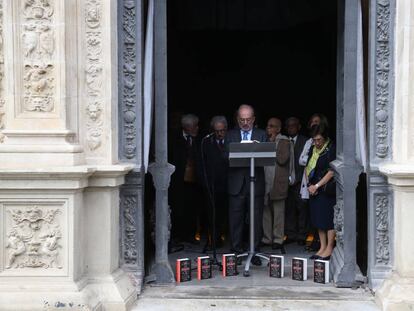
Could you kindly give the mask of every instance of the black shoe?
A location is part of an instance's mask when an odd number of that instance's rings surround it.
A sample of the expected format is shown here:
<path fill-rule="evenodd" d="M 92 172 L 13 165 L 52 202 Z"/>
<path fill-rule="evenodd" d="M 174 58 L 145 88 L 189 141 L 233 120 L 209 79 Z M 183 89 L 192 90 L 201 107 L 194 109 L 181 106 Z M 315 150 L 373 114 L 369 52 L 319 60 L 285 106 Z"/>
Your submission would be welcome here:
<path fill-rule="evenodd" d="M 258 256 L 254 256 L 251 261 L 252 264 L 256 266 L 261 266 L 262 264 L 261 260 Z"/>
<path fill-rule="evenodd" d="M 282 249 L 283 245 L 279 243 L 272 243 L 272 249 L 275 250 Z"/>
<path fill-rule="evenodd" d="M 318 255 L 315 254 L 309 257 L 310 260 L 315 260 L 323 258 Z"/>
<path fill-rule="evenodd" d="M 331 257 L 331 255 L 324 257 L 320 257 L 320 255 L 318 259 L 322 260 L 329 261 Z"/>

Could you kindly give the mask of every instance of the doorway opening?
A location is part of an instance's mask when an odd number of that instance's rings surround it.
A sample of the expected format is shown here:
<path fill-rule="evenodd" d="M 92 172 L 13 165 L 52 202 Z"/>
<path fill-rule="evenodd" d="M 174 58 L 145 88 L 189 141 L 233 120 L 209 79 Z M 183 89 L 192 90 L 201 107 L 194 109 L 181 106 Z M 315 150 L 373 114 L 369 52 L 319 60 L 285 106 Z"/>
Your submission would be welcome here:
<path fill-rule="evenodd" d="M 264 1 L 259 4 L 253 0 L 223 1 L 216 0 L 203 3 L 191 1 L 168 1 L 168 87 L 169 137 L 180 132 L 180 118 L 183 114 L 192 113 L 200 118 L 200 137 L 210 132 L 209 122 L 214 115 L 225 115 L 231 128 L 235 126 L 234 118 L 237 107 L 244 103 L 255 107 L 257 127 L 264 128 L 269 117 L 278 117 L 283 121 L 292 116 L 299 118 L 302 126 L 301 133 L 307 135 L 307 123 L 311 115 L 317 112 L 325 115 L 329 121 L 331 138 L 336 138 L 336 93 L 337 25 L 338 21 L 336 1 L 323 0 L 315 1 L 304 0 L 293 3 L 274 1 Z M 188 241 L 201 235 L 200 244 L 184 243 L 184 249 L 170 254 L 170 260 L 173 267 L 176 258 L 185 257 L 195 258 L 203 254 L 205 241 L 208 237 L 205 230 L 203 235 L 202 221 L 203 215 L 198 217 L 199 230 L 189 234 Z M 303 246 L 292 245 L 286 247 L 289 264 L 289 256 L 309 257 Z M 217 254 L 229 253 L 229 246 L 226 239 Z M 206 201 L 200 192 L 200 205 Z M 261 271 L 266 275 L 268 271 L 262 267 Z M 272 253 L 271 249 L 265 249 L 261 251 Z"/>

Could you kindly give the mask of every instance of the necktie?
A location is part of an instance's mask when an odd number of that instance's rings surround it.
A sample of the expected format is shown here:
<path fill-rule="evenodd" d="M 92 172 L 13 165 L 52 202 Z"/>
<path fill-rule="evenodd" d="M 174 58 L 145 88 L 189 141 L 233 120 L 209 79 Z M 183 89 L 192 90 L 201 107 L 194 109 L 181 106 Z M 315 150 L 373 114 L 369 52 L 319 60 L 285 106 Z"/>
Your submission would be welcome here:
<path fill-rule="evenodd" d="M 187 146 L 191 146 L 192 145 L 191 142 L 191 136 L 190 135 L 186 135 L 186 142 Z"/>
<path fill-rule="evenodd" d="M 219 145 L 218 143 L 220 149 L 223 150 L 224 146 L 223 139 L 220 139 L 219 141 Z"/>
<path fill-rule="evenodd" d="M 250 132 L 246 131 L 243 131 L 243 136 L 242 140 L 248 140 L 248 133 Z"/>

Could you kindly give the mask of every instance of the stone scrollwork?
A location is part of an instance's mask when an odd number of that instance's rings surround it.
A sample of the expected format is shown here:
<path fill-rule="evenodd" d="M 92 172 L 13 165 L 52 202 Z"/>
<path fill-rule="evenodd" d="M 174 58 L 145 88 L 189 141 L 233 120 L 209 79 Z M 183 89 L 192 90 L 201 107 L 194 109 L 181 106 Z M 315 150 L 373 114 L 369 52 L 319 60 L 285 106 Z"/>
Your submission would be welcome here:
<path fill-rule="evenodd" d="M 376 44 L 375 89 L 376 101 L 375 116 L 376 154 L 378 158 L 386 158 L 389 154 L 389 132 L 388 128 L 390 95 L 390 68 L 391 58 L 390 37 L 391 21 L 390 0 L 378 0 L 376 12 Z"/>
<path fill-rule="evenodd" d="M 136 119 L 136 103 L 137 99 L 136 88 L 136 35 L 136 23 L 135 0 L 123 0 L 122 29 L 121 37 L 122 51 L 122 78 L 121 89 L 123 116 L 123 126 L 124 136 L 123 134 L 124 146 L 123 155 L 128 159 L 133 159 L 136 154 L 136 139 L 137 131 L 135 123 Z"/>
<path fill-rule="evenodd" d="M 7 252 L 5 269 L 34 268 L 53 268 L 62 269 L 60 249 L 62 248 L 60 241 L 62 237 L 62 233 L 56 216 L 60 213 L 60 209 L 45 209 L 33 206 L 22 208 L 10 208 L 6 211 L 10 214 L 12 225 L 7 232 L 6 247 Z"/>
<path fill-rule="evenodd" d="M 54 14 L 53 1 L 47 0 L 23 0 L 23 16 L 21 40 L 24 63 L 23 84 L 24 90 L 22 111 L 31 112 L 53 112 L 55 103 L 55 83 L 54 79 L 55 71 L 54 57 L 55 49 Z"/>
<path fill-rule="evenodd" d="M 130 265 L 136 265 L 138 257 L 137 238 L 136 234 L 137 230 L 136 216 L 137 210 L 137 197 L 132 195 L 127 195 L 122 199 L 123 223 L 124 223 L 123 230 L 123 253 L 124 263 Z"/>
<path fill-rule="evenodd" d="M 87 103 L 86 106 L 86 127 L 87 133 L 86 137 L 88 146 L 91 151 L 98 149 L 101 145 L 104 125 L 103 117 L 104 111 L 102 101 L 103 66 L 102 59 L 102 45 L 101 18 L 102 20 L 101 4 L 100 0 L 88 0 L 85 5 L 86 45 L 86 53 L 85 74 Z"/>
<path fill-rule="evenodd" d="M 343 248 L 344 243 L 343 239 L 344 229 L 344 203 L 342 198 L 338 198 L 336 205 L 334 207 L 334 227 L 336 234 L 336 239 L 339 246 Z"/>
<path fill-rule="evenodd" d="M 375 223 L 376 229 L 376 263 L 385 265 L 389 264 L 390 258 L 390 251 L 389 228 L 389 212 L 388 214 L 389 206 L 389 198 L 385 195 L 377 195 L 375 199 L 375 213 L 376 219 Z"/>

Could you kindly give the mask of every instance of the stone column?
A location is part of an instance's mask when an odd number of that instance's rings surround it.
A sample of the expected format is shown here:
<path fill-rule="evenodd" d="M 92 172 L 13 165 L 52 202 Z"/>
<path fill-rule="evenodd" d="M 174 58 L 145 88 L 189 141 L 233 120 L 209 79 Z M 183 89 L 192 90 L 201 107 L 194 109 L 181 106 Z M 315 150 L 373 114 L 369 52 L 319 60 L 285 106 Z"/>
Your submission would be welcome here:
<path fill-rule="evenodd" d="M 118 111 L 117 2 L 102 0 L 1 0 L 0 6 L 0 112 L 0 244 L 0 310 L 49 310 L 54 308 L 85 310 L 127 310 L 138 295 L 134 283 L 120 267 L 120 220 L 119 187 L 124 184 L 124 176 L 134 168 L 133 164 L 118 164 Z"/>
<path fill-rule="evenodd" d="M 393 233 L 394 254 L 394 263 L 393 272 L 390 278 L 386 280 L 376 294 L 377 299 L 384 310 L 411 310 L 414 306 L 414 232 L 413 227 L 414 211 L 412 207 L 414 200 L 414 129 L 412 125 L 414 120 L 414 88 L 412 84 L 414 77 L 414 65 L 412 58 L 414 51 L 414 4 L 409 0 L 396 1 L 396 28 L 395 33 L 396 37 L 395 50 L 395 92 L 393 142 L 393 161 L 380 167 L 381 172 L 388 176 L 388 182 L 392 185 L 394 193 Z"/>

